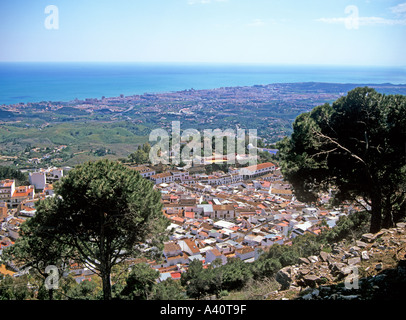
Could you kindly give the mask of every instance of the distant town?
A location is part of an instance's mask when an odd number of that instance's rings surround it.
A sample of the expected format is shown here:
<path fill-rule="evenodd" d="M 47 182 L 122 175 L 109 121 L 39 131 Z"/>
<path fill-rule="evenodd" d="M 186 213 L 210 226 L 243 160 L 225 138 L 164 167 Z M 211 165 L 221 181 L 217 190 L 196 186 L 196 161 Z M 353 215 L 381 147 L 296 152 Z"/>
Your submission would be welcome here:
<path fill-rule="evenodd" d="M 329 207 L 329 193 L 320 197 L 318 206 L 311 207 L 295 199 L 290 185 L 284 179 L 278 166 L 270 162 L 266 162 L 242 168 L 229 167 L 227 172 L 215 171 L 210 174 L 200 173 L 193 167 L 189 169 L 181 168 L 160 169 L 148 164 L 127 166 L 136 171 L 145 179 L 150 180 L 156 190 L 160 190 L 163 214 L 169 219 L 170 240 L 164 243 L 163 258 L 157 262 L 139 258 L 129 263 L 144 261 L 159 272 L 158 282 L 171 278 L 178 281 L 182 273 L 186 271 L 192 260 L 199 259 L 205 267 L 215 262 L 227 263 L 228 258 L 234 257 L 248 263 L 254 261 L 273 244 L 290 245 L 295 237 L 308 233 L 318 235 L 323 228 L 333 228 L 341 216 L 350 214 L 361 209 L 353 206 L 344 206 L 340 208 Z M 29 186 L 17 186 L 15 180 L 9 179 L 0 181 L 0 220 L 1 224 L 0 243 L 0 254 L 5 247 L 12 246 L 18 237 L 21 224 L 36 213 L 35 205 L 39 200 L 54 196 L 53 185 L 73 168 L 67 167 L 49 167 L 32 170 L 29 174 Z M 84 266 L 73 264 L 70 269 L 78 283 L 91 278 L 96 275 Z M 17 276 L 27 271 L 11 263 L 0 267 L 0 273 Z"/>
<path fill-rule="evenodd" d="M 164 244 L 163 257 L 160 261 L 142 260 L 160 272 L 158 282 L 170 278 L 177 280 L 193 260 L 199 259 L 206 267 L 216 261 L 226 265 L 228 258 L 235 257 L 247 263 L 254 261 L 275 243 L 289 246 L 294 238 L 307 233 L 318 235 L 325 228 L 333 228 L 339 218 L 364 209 L 353 205 L 336 208 L 330 205 L 330 194 L 323 194 L 317 204 L 310 206 L 297 200 L 290 184 L 284 178 L 278 165 L 274 143 L 289 134 L 293 120 L 297 115 L 323 103 L 331 102 L 342 96 L 356 85 L 310 83 L 297 84 L 279 84 L 205 90 L 186 90 L 178 92 L 80 100 L 68 102 L 42 102 L 1 106 L 2 119 L 0 125 L 0 160 L 2 166 L 10 166 L 28 175 L 28 183 L 20 186 L 17 180 L 7 179 L 0 181 L 0 253 L 18 239 L 21 225 L 36 213 L 36 204 L 39 200 L 54 196 L 54 185 L 78 164 L 104 157 L 120 161 L 150 181 L 161 194 L 163 213 L 169 220 L 170 240 Z M 183 128 L 235 128 L 257 128 L 262 142 L 258 146 L 259 158 L 266 156 L 254 165 L 243 166 L 221 165 L 225 159 L 202 158 L 196 167 L 156 165 L 133 158 L 137 147 L 147 141 L 148 134 L 155 128 L 170 129 L 172 121 L 182 121 Z M 92 278 L 94 274 L 84 266 L 76 264 L 70 267 L 77 282 Z M 376 90 L 388 93 L 406 93 L 405 85 L 374 85 Z M 2 274 L 19 275 L 27 271 L 11 263 L 0 268 Z"/>
<path fill-rule="evenodd" d="M 45 101 L 0 106 L 0 166 L 17 166 L 22 169 L 45 166 L 74 166 L 89 160 L 96 160 L 102 157 L 117 159 L 127 158 L 141 144 L 147 142 L 150 132 L 157 128 L 170 131 L 172 122 L 180 121 L 182 130 L 192 128 L 197 130 L 210 129 L 232 130 L 245 129 L 255 129 L 263 142 L 268 145 L 276 143 L 292 132 L 292 122 L 299 114 L 310 111 L 315 106 L 333 102 L 355 87 L 363 85 L 348 84 L 312 83 L 286 83 L 198 90 L 192 89 L 174 92 L 125 96 L 93 98 L 65 102 Z M 406 85 L 377 84 L 369 86 L 384 94 L 406 94 Z"/>

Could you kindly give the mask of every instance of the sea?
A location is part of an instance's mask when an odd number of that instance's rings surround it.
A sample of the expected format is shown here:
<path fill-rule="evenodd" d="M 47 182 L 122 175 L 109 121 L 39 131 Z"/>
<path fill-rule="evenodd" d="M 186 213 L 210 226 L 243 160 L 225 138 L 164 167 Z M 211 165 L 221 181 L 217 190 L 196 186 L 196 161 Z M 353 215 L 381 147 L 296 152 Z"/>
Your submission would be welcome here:
<path fill-rule="evenodd" d="M 318 82 L 333 83 L 370 84 L 406 84 L 406 67 L 362 67 L 282 65 L 239 64 L 149 63 L 67 63 L 0 62 L 0 105 L 7 105 L 32 102 L 51 101 L 55 102 L 62 101 L 66 102 L 78 99 L 110 97 L 138 95 L 146 93 L 172 92 L 193 89 L 211 89 L 225 87 L 261 85 L 277 83 Z"/>

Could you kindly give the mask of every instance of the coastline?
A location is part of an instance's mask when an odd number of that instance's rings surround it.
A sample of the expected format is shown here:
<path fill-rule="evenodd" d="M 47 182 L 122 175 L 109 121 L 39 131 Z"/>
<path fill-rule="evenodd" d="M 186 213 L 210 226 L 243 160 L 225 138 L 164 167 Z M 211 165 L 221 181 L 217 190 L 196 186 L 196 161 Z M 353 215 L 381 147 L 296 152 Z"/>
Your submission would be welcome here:
<path fill-rule="evenodd" d="M 0 105 L 46 101 L 57 101 L 66 102 L 78 99 L 99 99 L 103 96 L 108 97 L 129 96 L 134 95 L 166 93 L 192 89 L 205 90 L 228 87 L 263 85 L 283 83 L 300 83 L 307 82 L 347 84 L 388 84 L 397 85 L 406 84 L 406 67 L 326 66 L 243 64 L 183 63 L 145 63 L 61 62 L 18 62 L 8 63 L 0 62 Z"/>

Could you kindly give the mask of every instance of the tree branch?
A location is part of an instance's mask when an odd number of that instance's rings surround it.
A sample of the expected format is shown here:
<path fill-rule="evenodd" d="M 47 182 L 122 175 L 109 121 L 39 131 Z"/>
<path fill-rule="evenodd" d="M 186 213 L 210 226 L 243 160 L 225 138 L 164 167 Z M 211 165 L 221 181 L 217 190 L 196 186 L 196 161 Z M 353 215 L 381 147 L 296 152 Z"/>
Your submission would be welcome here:
<path fill-rule="evenodd" d="M 313 130 L 313 133 L 317 136 L 327 140 L 334 144 L 339 148 L 348 153 L 349 155 L 357 160 L 363 164 L 367 167 L 368 167 L 365 161 L 357 155 L 342 145 L 332 138 L 328 136 L 323 134 L 319 131 Z"/>

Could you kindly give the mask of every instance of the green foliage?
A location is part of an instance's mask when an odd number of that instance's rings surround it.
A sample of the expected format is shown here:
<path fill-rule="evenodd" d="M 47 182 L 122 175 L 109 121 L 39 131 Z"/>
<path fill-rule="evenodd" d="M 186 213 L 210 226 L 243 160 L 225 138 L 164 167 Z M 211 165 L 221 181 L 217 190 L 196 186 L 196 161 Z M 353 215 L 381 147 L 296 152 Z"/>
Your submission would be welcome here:
<path fill-rule="evenodd" d="M 143 164 L 150 163 L 149 157 L 149 153 L 151 149 L 151 147 L 149 143 L 146 143 L 141 146 L 138 146 L 136 152 L 132 153 L 128 156 L 130 162 L 137 164 Z"/>
<path fill-rule="evenodd" d="M 34 290 L 29 289 L 27 284 L 28 282 L 28 276 L 26 275 L 16 278 L 9 276 L 11 275 L 2 276 L 0 280 L 0 300 L 25 300 L 34 297 Z"/>
<path fill-rule="evenodd" d="M 360 235 L 367 232 L 369 214 L 365 211 L 354 213 L 348 216 L 344 216 L 340 218 L 334 228 L 324 230 L 317 238 L 320 243 L 325 244 L 331 244 L 339 241 L 345 239 L 351 239 L 356 238 Z"/>
<path fill-rule="evenodd" d="M 142 254 L 145 248 L 138 244 L 145 243 L 157 249 L 148 251 L 152 255 L 157 254 L 167 236 L 166 229 L 168 222 L 161 212 L 160 194 L 153 189 L 152 183 L 143 178 L 135 171 L 130 169 L 117 162 L 106 160 L 82 164 L 71 171 L 55 187 L 56 196 L 40 201 L 37 206 L 37 214 L 24 225 L 22 236 L 17 240 L 11 255 L 21 260 L 31 260 L 31 264 L 40 266 L 42 261 L 56 263 L 67 258 L 86 264 L 101 276 L 103 283 L 103 291 L 105 300 L 111 298 L 110 274 L 113 266 L 127 257 L 135 257 Z M 47 254 L 46 248 L 52 248 Z"/>
<path fill-rule="evenodd" d="M 97 282 L 92 279 L 93 280 L 85 280 L 74 286 L 67 292 L 66 296 L 67 296 L 69 300 L 100 300 L 102 296 L 102 294 L 100 286 Z"/>
<path fill-rule="evenodd" d="M 213 291 L 213 285 L 214 287 L 213 278 L 211 272 L 203 269 L 203 265 L 201 261 L 197 260 L 193 260 L 190 264 L 187 272 L 181 274 L 181 283 L 186 289 L 186 293 L 189 297 L 198 299 L 204 296 Z"/>
<path fill-rule="evenodd" d="M 19 170 L 14 169 L 10 167 L 4 167 L 0 166 L 0 180 L 9 179 L 14 179 L 18 185 L 26 185 L 29 183 L 28 178 L 28 174 L 23 173 Z"/>
<path fill-rule="evenodd" d="M 286 138 L 278 144 L 284 177 L 293 185 L 294 191 L 299 200 L 306 202 L 316 202 L 321 191 L 327 192 L 332 188 L 336 202 L 364 200 L 371 206 L 371 232 L 377 232 L 382 226 L 389 227 L 406 213 L 400 209 L 406 203 L 406 154 L 405 150 L 406 132 L 406 96 L 396 95 L 383 95 L 370 88 L 356 88 L 330 105 L 326 104 L 316 107 L 310 112 L 299 115 L 293 125 L 293 132 L 290 138 Z"/>
<path fill-rule="evenodd" d="M 186 298 L 185 294 L 184 289 L 179 281 L 170 278 L 155 285 L 154 291 L 151 297 L 152 300 L 182 300 Z"/>
<path fill-rule="evenodd" d="M 159 271 L 151 268 L 148 264 L 143 263 L 139 263 L 134 265 L 129 275 L 126 280 L 126 285 L 123 289 L 121 293 L 121 298 L 133 300 L 147 300 L 152 294 L 155 288 L 156 280 L 159 276 Z"/>
<path fill-rule="evenodd" d="M 253 280 L 265 280 L 273 277 L 281 268 L 298 263 L 300 257 L 306 257 L 319 254 L 324 246 L 346 239 L 352 239 L 354 236 L 354 230 L 358 229 L 358 233 L 364 233 L 368 220 L 368 213 L 364 212 L 357 212 L 348 216 L 344 216 L 339 219 L 335 228 L 325 230 L 318 236 L 308 233 L 294 238 L 291 245 L 285 245 L 273 244 L 267 251 L 262 253 L 258 259 L 251 263 L 245 263 L 237 258 L 229 259 L 227 264 L 214 267 L 211 266 L 205 269 L 200 261 L 195 260 L 190 265 L 188 271 L 182 274 L 181 281 L 182 285 L 186 288 L 186 294 L 191 298 L 201 298 L 207 295 L 215 294 L 219 296 L 221 292 L 228 291 L 228 292 L 241 290 Z"/>

